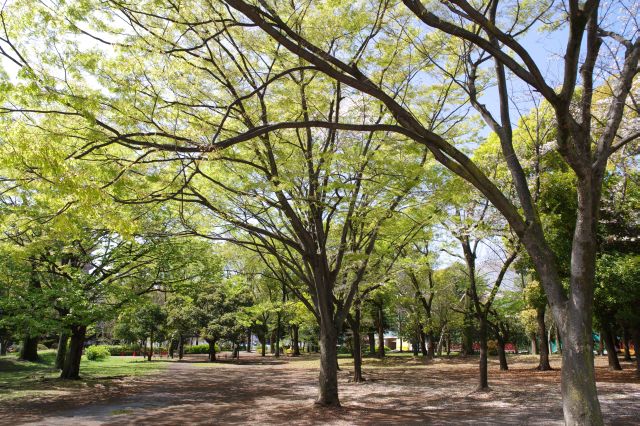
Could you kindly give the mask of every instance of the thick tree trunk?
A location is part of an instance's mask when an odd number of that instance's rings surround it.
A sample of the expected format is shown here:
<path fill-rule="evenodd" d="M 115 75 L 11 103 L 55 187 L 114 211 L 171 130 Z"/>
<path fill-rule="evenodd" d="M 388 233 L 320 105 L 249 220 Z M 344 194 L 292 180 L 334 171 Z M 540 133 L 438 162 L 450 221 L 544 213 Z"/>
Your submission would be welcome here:
<path fill-rule="evenodd" d="M 216 357 L 215 340 L 209 339 L 205 339 L 209 346 L 208 354 L 208 358 L 209 362 L 213 362 L 216 361 Z"/>
<path fill-rule="evenodd" d="M 292 326 L 292 356 L 296 357 L 301 355 L 300 351 L 299 340 L 299 325 L 295 324 L 293 325 Z"/>
<path fill-rule="evenodd" d="M 276 333 L 275 329 L 271 331 L 270 339 L 269 344 L 270 342 L 270 352 L 271 354 L 275 354 L 275 347 Z"/>
<path fill-rule="evenodd" d="M 501 333 L 497 333 L 497 341 L 498 351 L 500 366 L 500 370 L 502 371 L 506 371 L 508 370 L 508 366 L 505 348 L 505 342 L 504 338 L 499 334 Z"/>
<path fill-rule="evenodd" d="M 320 325 L 321 332 L 319 341 L 320 347 L 320 363 L 319 386 L 319 394 L 315 404 L 322 406 L 340 406 L 338 394 L 337 365 L 337 333 L 332 323 Z"/>
<path fill-rule="evenodd" d="M 59 378 L 76 380 L 80 378 L 79 373 L 80 365 L 86 334 L 87 326 L 71 326 L 71 336 L 69 350 L 65 358 L 64 367 Z"/>
<path fill-rule="evenodd" d="M 38 348 L 39 338 L 26 335 L 23 340 L 22 345 L 20 352 L 19 360 L 23 361 L 27 361 L 36 362 L 39 360 L 38 351 L 37 353 Z"/>
<path fill-rule="evenodd" d="M 603 331 L 601 337 L 607 350 L 608 364 L 609 369 L 617 371 L 622 370 L 619 361 L 616 350 L 614 337 L 611 328 L 610 324 L 605 324 L 603 327 Z"/>
<path fill-rule="evenodd" d="M 8 339 L 3 339 L 5 338 L 1 339 L 0 340 L 0 356 L 6 356 L 7 354 Z"/>
<path fill-rule="evenodd" d="M 62 332 L 59 338 L 58 346 L 57 351 L 55 362 L 55 368 L 59 370 L 63 370 L 66 355 L 67 347 L 68 336 L 66 332 Z"/>
<path fill-rule="evenodd" d="M 169 342 L 168 354 L 171 359 L 175 358 L 174 357 L 175 350 L 176 346 L 176 340 L 172 338 Z"/>
<path fill-rule="evenodd" d="M 370 332 L 368 333 L 369 351 L 371 355 L 374 355 L 376 353 L 375 346 L 375 334 L 374 332 Z"/>
<path fill-rule="evenodd" d="M 549 346 L 547 338 L 547 334 L 545 320 L 545 312 L 546 308 L 537 309 L 537 315 L 538 333 L 537 333 L 540 338 L 539 343 L 539 353 L 540 351 L 539 364 L 537 369 L 541 371 L 547 371 L 552 370 L 549 361 Z"/>
<path fill-rule="evenodd" d="M 632 361 L 632 359 L 630 354 L 630 350 L 629 339 L 630 341 L 629 330 L 627 326 L 623 327 L 623 338 L 624 356 L 624 360 L 627 361 Z"/>
<path fill-rule="evenodd" d="M 480 317 L 479 322 L 480 330 L 479 328 L 480 348 L 479 373 L 479 383 L 478 390 L 483 391 L 489 389 L 488 380 L 488 347 L 487 343 L 488 329 L 488 325 L 486 317 Z"/>
<path fill-rule="evenodd" d="M 179 360 L 182 360 L 184 356 L 184 337 L 181 335 L 179 338 L 178 354 Z"/>

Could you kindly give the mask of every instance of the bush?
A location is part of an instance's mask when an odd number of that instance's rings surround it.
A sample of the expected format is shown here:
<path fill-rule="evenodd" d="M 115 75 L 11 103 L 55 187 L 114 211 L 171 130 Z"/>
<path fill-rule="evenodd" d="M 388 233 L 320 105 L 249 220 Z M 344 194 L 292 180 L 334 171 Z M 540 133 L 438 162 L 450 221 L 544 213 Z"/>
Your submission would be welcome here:
<path fill-rule="evenodd" d="M 109 350 L 110 355 L 115 356 L 133 356 L 134 352 L 138 355 L 142 354 L 142 351 L 140 345 L 135 344 L 131 345 L 117 345 L 103 346 Z"/>
<path fill-rule="evenodd" d="M 85 349 L 85 354 L 88 360 L 93 361 L 100 361 L 104 360 L 110 356 L 110 352 L 108 346 L 90 346 Z"/>
<path fill-rule="evenodd" d="M 185 346 L 184 353 L 187 354 L 208 354 L 209 352 L 209 345 L 207 344 L 199 344 L 201 345 L 197 345 Z M 215 345 L 215 350 L 216 352 L 220 352 L 220 348 L 218 344 Z"/>
<path fill-rule="evenodd" d="M 49 349 L 46 345 L 42 344 L 38 344 L 37 347 L 38 351 L 44 351 Z"/>
<path fill-rule="evenodd" d="M 384 345 L 384 349 L 385 353 L 391 351 L 391 349 L 389 347 L 385 346 Z M 379 350 L 379 346 L 376 347 L 376 352 L 380 351 Z"/>

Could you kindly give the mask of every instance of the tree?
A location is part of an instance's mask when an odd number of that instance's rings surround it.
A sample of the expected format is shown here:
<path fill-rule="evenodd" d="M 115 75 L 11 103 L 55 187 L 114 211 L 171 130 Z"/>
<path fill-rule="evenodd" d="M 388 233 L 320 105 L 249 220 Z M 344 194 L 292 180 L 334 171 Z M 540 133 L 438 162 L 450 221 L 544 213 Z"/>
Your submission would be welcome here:
<path fill-rule="evenodd" d="M 528 306 L 535 311 L 535 319 L 537 327 L 536 332 L 538 339 L 538 346 L 540 354 L 539 364 L 537 369 L 543 371 L 553 370 L 552 369 L 549 363 L 549 342 L 547 336 L 547 330 L 545 320 L 545 314 L 547 302 L 543 289 L 538 281 L 530 281 L 524 289 L 524 298 Z"/>
<path fill-rule="evenodd" d="M 595 273 L 596 229 L 603 178 L 608 158 L 638 136 L 623 125 L 622 118 L 640 57 L 640 42 L 633 26 L 617 22 L 620 17 L 598 1 L 569 1 L 566 7 L 493 1 L 475 6 L 464 0 L 450 0 L 442 7 L 430 9 L 418 1 L 405 0 L 400 4 L 383 2 L 375 9 L 364 3 L 330 12 L 310 13 L 308 8 L 292 4 L 227 0 L 221 4 L 197 4 L 167 10 L 167 17 L 143 12 L 156 4 L 141 4 L 142 12 L 114 1 L 115 8 L 148 35 L 159 22 L 172 25 L 162 36 L 140 43 L 120 43 L 120 48 L 143 51 L 147 63 L 154 61 L 151 52 L 205 62 L 214 65 L 206 70 L 224 86 L 253 86 L 228 102 L 229 112 L 205 117 L 206 129 L 216 128 L 212 139 L 180 134 L 185 127 L 162 127 L 175 120 L 154 120 L 142 113 L 137 127 L 128 120 L 96 120 L 92 103 L 79 101 L 72 90 L 62 92 L 63 113 L 90 118 L 105 137 L 95 137 L 92 145 L 96 150 L 108 143 L 173 152 L 206 154 L 285 129 L 321 128 L 395 132 L 426 146 L 441 164 L 479 189 L 508 221 L 532 259 L 564 341 L 562 380 L 565 419 L 568 424 L 602 423 L 591 360 L 590 335 Z M 557 130 L 556 149 L 576 176 L 578 203 L 572 247 L 569 290 L 564 288 L 520 161 L 513 148 L 508 75 L 520 84 L 551 104 Z M 302 67 L 372 99 L 393 118 L 379 122 L 310 120 L 302 113 L 290 121 L 243 121 L 229 115 L 241 101 L 243 113 L 251 106 L 259 118 L 266 88 L 277 87 Z M 417 112 L 416 102 L 399 93 L 414 96 L 425 81 L 448 81 L 463 90 L 446 93 L 460 105 L 469 102 L 499 137 L 504 158 L 516 188 L 518 201 L 514 204 L 441 128 Z M 552 29 L 568 22 L 565 46 L 561 84 L 545 76 L 525 45 L 528 31 L 549 22 Z M 241 71 L 227 79 L 216 74 L 217 54 L 226 55 L 225 49 L 208 49 L 209 45 L 242 47 L 244 61 L 234 62 Z M 70 5 L 73 20 L 91 21 L 106 10 L 86 2 Z M 603 71 L 614 102 L 595 104 L 594 85 Z M 219 102 L 185 102 L 171 95 L 167 103 L 176 111 L 193 112 Z M 44 46 L 57 44 L 50 31 L 80 28 L 64 20 L 43 19 L 47 28 Z M 31 70 L 25 46 L 12 44 L 2 52 L 17 64 Z M 479 100 L 492 86 L 498 91 L 499 119 Z M 96 57 L 71 54 L 70 62 L 89 63 L 85 69 L 96 70 Z M 277 60 L 262 66 L 244 66 L 267 54 Z M 256 37 L 265 35 L 279 46 L 265 53 L 267 43 L 256 42 Z M 266 68 L 279 70 L 264 80 L 251 79 Z M 152 98 L 165 100 L 152 90 L 130 91 L 123 87 L 116 93 L 152 93 Z M 38 13 L 38 8 L 27 2 L 28 18 Z M 67 57 L 60 54 L 47 65 L 56 66 Z M 404 29 L 412 24 L 419 28 L 407 38 Z M 42 83 L 42 76 L 26 72 L 36 83 Z M 136 79 L 114 79 L 125 86 Z M 263 32 L 245 31 L 247 26 L 255 26 Z M 12 39 L 16 30 L 10 27 L 6 39 Z M 161 108 L 157 114 L 164 117 L 170 110 Z M 193 87 L 193 79 L 179 87 Z M 412 78 L 421 72 L 429 78 Z"/>

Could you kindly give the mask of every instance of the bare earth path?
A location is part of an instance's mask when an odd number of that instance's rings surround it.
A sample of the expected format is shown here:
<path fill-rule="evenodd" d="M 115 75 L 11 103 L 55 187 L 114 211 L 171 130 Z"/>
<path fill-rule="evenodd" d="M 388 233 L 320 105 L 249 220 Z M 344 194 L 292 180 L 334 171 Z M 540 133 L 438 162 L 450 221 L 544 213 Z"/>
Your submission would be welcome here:
<path fill-rule="evenodd" d="M 536 357 L 517 357 L 512 360 L 511 371 L 501 373 L 492 362 L 490 373 L 491 393 L 476 393 L 476 359 L 437 360 L 426 363 L 421 359 L 395 358 L 384 361 L 368 360 L 365 368 L 366 384 L 349 383 L 351 364 L 345 359 L 340 376 L 342 409 L 328 410 L 313 407 L 317 377 L 317 357 L 290 359 L 263 358 L 243 353 L 239 364 L 227 362 L 209 364 L 196 357 L 183 362 L 171 363 L 168 369 L 157 375 L 112 381 L 104 385 L 84 388 L 78 393 L 10 401 L 0 408 L 0 424 L 69 425 L 102 425 L 147 424 L 159 425 L 252 423 L 257 424 L 505 424 L 563 424 L 559 391 L 559 371 L 545 372 L 532 371 Z M 598 388 L 606 422 L 615 425 L 640 424 L 640 381 L 633 378 L 632 364 L 625 363 L 623 372 L 610 372 L 605 368 L 606 360 L 599 358 L 597 362 Z"/>

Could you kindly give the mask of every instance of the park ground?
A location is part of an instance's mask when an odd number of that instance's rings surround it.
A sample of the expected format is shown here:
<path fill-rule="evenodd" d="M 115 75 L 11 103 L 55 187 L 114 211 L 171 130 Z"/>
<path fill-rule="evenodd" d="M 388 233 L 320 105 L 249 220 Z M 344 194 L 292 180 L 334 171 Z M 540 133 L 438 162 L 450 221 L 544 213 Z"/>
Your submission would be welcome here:
<path fill-rule="evenodd" d="M 350 383 L 352 361 L 340 358 L 340 396 L 343 407 L 339 409 L 323 409 L 312 406 L 317 390 L 318 355 L 312 354 L 297 358 L 260 357 L 255 354 L 242 353 L 239 362 L 224 358 L 218 363 L 206 363 L 204 356 L 191 355 L 181 362 L 162 360 L 147 362 L 129 357 L 112 357 L 102 362 L 82 361 L 83 380 L 69 382 L 55 379 L 56 374 L 47 362 L 20 364 L 10 357 L 0 359 L 0 424 L 67 425 L 112 425 L 135 424 L 171 425 L 181 424 L 335 424 L 562 424 L 559 360 L 557 356 L 552 357 L 553 372 L 540 372 L 533 369 L 538 361 L 536 356 L 518 355 L 510 357 L 510 371 L 499 371 L 496 359 L 490 362 L 490 392 L 476 392 L 477 357 L 428 360 L 407 355 L 390 356 L 383 360 L 365 359 L 364 371 L 367 382 L 360 384 Z M 596 359 L 597 384 L 606 423 L 613 425 L 640 424 L 640 380 L 634 378 L 633 364 L 623 362 L 623 371 L 608 371 L 605 356 Z M 52 355 L 45 354 L 45 361 L 52 359 Z"/>

